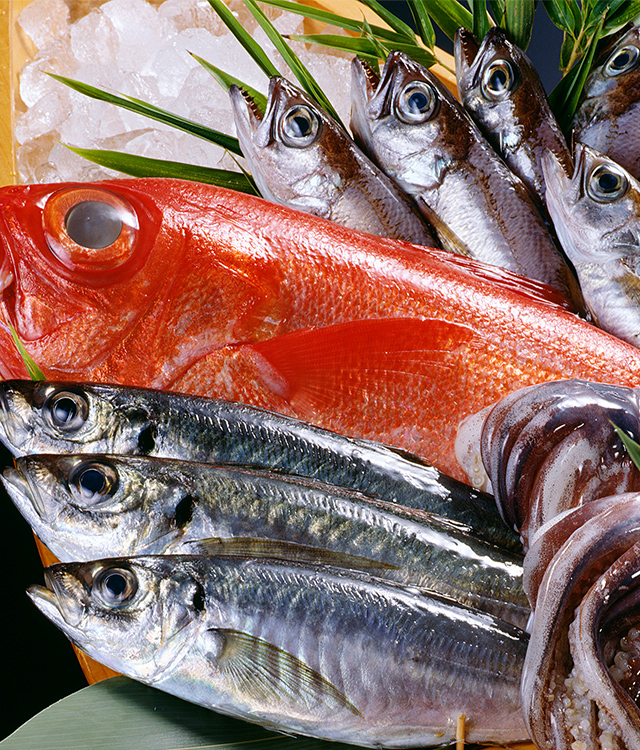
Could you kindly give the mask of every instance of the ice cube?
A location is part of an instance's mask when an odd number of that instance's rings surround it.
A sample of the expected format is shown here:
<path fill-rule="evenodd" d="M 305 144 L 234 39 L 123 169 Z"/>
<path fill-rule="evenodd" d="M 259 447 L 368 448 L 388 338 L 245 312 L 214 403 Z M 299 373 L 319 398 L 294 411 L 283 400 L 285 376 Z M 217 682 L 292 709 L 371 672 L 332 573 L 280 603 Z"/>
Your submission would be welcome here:
<path fill-rule="evenodd" d="M 69 34 L 69 9 L 64 0 L 36 0 L 25 7 L 18 17 L 18 23 L 25 32 L 31 39 L 38 49 L 42 49 L 57 39 L 64 37 Z"/>

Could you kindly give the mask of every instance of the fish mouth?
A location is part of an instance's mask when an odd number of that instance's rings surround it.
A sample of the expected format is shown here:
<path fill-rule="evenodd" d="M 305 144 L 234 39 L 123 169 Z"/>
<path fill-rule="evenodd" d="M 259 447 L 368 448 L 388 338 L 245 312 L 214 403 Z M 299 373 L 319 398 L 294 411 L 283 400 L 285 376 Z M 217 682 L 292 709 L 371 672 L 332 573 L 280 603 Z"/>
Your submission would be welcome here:
<path fill-rule="evenodd" d="M 354 58 L 352 65 L 352 84 L 354 107 L 354 111 L 359 112 L 360 118 L 365 111 L 368 119 L 373 121 L 382 119 L 391 113 L 393 97 L 396 87 L 400 82 L 423 78 L 422 68 L 401 51 L 391 51 L 387 57 L 380 78 L 374 70 L 360 59 Z"/>
<path fill-rule="evenodd" d="M 357 83 L 357 90 L 364 94 L 365 103 L 368 103 L 373 97 L 380 83 L 380 77 L 375 69 L 367 62 L 355 56 L 352 62 L 352 80 Z"/>
<path fill-rule="evenodd" d="M 1 481 L 14 504 L 31 525 L 39 520 L 45 523 L 49 520 L 49 513 L 37 486 L 32 484 L 17 462 L 14 467 L 5 467 L 1 475 Z M 35 511 L 36 519 L 31 511 Z"/>
<path fill-rule="evenodd" d="M 44 570 L 45 586 L 36 585 L 30 586 L 27 590 L 27 594 L 36 607 L 55 625 L 65 633 L 72 641 L 74 632 L 78 631 L 86 613 L 84 601 L 84 589 L 76 577 L 70 572 L 64 569 L 64 565 L 58 564 Z"/>
<path fill-rule="evenodd" d="M 480 48 L 479 44 L 472 32 L 461 26 L 455 34 L 454 45 L 454 56 L 457 75 L 458 80 L 466 76 L 476 59 Z"/>

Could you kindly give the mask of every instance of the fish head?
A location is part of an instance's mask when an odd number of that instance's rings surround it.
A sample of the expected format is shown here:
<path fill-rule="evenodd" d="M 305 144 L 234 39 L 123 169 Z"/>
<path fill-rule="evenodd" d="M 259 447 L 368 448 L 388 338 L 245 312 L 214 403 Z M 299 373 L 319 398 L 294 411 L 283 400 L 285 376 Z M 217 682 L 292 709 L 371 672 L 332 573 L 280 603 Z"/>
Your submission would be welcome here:
<path fill-rule="evenodd" d="M 251 337 L 267 316 L 272 330 L 277 298 L 272 287 L 273 273 L 265 249 L 266 242 L 242 226 L 249 209 L 239 204 L 249 198 L 220 188 L 180 180 L 142 179 L 108 181 L 92 184 L 29 185 L 0 188 L 0 324 L 0 377 L 21 377 L 25 370 L 7 327 L 11 325 L 33 358 L 50 377 L 85 379 L 102 368 L 115 381 L 130 383 L 170 382 L 173 372 L 184 372 L 189 365 L 213 349 Z"/>
<path fill-rule="evenodd" d="M 252 175 L 263 197 L 322 216 L 330 216 L 332 196 L 340 189 L 352 142 L 340 125 L 331 117 L 305 92 L 282 77 L 274 76 L 270 81 L 266 111 L 262 114 L 252 97 L 235 85 L 230 88 L 230 97 L 235 118 L 237 134 L 243 154 L 249 163 Z"/>
<path fill-rule="evenodd" d="M 4 470 L 1 478 L 6 491 L 33 531 L 61 561 L 97 559 L 117 552 L 123 555 L 139 554 L 143 551 L 164 552 L 174 537 L 179 534 L 180 504 L 184 493 L 173 492 L 178 495 L 173 503 L 165 502 L 167 513 L 160 512 L 154 501 L 158 494 L 157 481 L 135 465 L 135 459 L 97 454 L 39 454 L 15 459 L 15 465 Z"/>
<path fill-rule="evenodd" d="M 356 57 L 352 65 L 352 103 L 351 128 L 355 139 L 368 156 L 408 192 L 415 193 L 415 185 L 430 186 L 439 182 L 451 159 L 450 147 L 456 152 L 469 148 L 464 133 L 457 133 L 458 141 L 452 135 L 457 121 L 464 115 L 452 96 L 430 71 L 401 52 L 393 51 L 387 58 L 379 80 L 372 69 Z"/>
<path fill-rule="evenodd" d="M 492 27 L 479 46 L 472 33 L 462 27 L 456 34 L 454 48 L 458 91 L 461 100 L 467 110 L 473 114 L 475 120 L 483 123 L 483 129 L 488 133 L 497 132 L 504 128 L 504 123 L 513 123 L 516 127 L 510 130 L 511 138 L 522 137 L 518 134 L 532 125 L 525 120 L 538 110 L 538 102 L 546 100 L 544 89 L 533 66 L 524 53 L 507 39 L 505 32 L 498 27 Z M 503 144 L 503 149 L 508 148 L 509 144 Z"/>
<path fill-rule="evenodd" d="M 637 256 L 640 249 L 640 183 L 618 164 L 583 144 L 576 144 L 574 174 L 570 177 L 555 156 L 547 152 L 542 162 L 547 190 L 547 206 L 562 245 L 567 255 L 576 268 L 588 263 L 605 263 L 627 257 Z"/>
<path fill-rule="evenodd" d="M 601 50 L 583 89 L 582 100 L 588 99 L 616 91 L 619 97 L 628 99 L 629 95 L 633 95 L 640 84 L 640 26 L 626 27 L 616 34 L 609 38 L 605 38 L 605 43 Z"/>
<path fill-rule="evenodd" d="M 84 563 L 59 563 L 45 569 L 45 586 L 31 586 L 27 593 L 38 609 L 76 645 L 92 657 L 109 667 L 136 679 L 151 683 L 161 679 L 191 646 L 202 626 L 205 594 L 203 586 L 196 577 L 183 567 L 172 564 L 169 557 L 138 557 L 134 558 L 112 558 Z"/>

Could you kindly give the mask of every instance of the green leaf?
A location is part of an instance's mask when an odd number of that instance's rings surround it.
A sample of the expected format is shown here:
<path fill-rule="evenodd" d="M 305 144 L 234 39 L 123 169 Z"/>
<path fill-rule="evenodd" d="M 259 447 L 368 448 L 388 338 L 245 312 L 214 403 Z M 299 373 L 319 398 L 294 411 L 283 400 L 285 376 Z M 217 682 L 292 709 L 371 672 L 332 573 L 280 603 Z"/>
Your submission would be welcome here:
<path fill-rule="evenodd" d="M 268 77 L 279 75 L 279 72 L 259 45 L 237 20 L 233 14 L 222 0 L 208 0 L 209 3 L 238 41 Z"/>
<path fill-rule="evenodd" d="M 575 18 L 569 6 L 572 0 L 545 0 L 543 5 L 550 19 L 556 26 L 570 35 L 574 35 L 578 29 L 575 24 Z"/>
<path fill-rule="evenodd" d="M 488 32 L 491 26 L 487 13 L 487 8 L 485 0 L 472 0 L 473 18 L 473 34 L 477 40 L 482 41 Z"/>
<path fill-rule="evenodd" d="M 625 432 L 612 422 L 611 423 L 614 429 L 620 438 L 635 466 L 640 469 L 640 444 L 639 444 Z"/>
<path fill-rule="evenodd" d="M 428 49 L 433 50 L 435 46 L 435 33 L 430 18 L 426 9 L 426 0 L 406 0 L 413 17 L 419 37 Z"/>
<path fill-rule="evenodd" d="M 290 39 L 311 44 L 320 44 L 330 48 L 349 52 L 364 58 L 369 57 L 380 59 L 381 48 L 388 50 L 382 56 L 382 60 L 390 50 L 386 42 L 382 43 L 378 39 L 378 45 L 372 39 L 365 37 L 348 37 L 340 35 L 319 34 L 317 35 L 292 35 Z M 394 44 L 393 49 L 405 52 L 417 62 L 428 68 L 437 62 L 435 56 L 428 50 L 409 44 Z"/>
<path fill-rule="evenodd" d="M 181 130 L 214 143 L 238 155 L 243 156 L 239 144 L 236 138 L 199 124 L 131 97 L 111 93 L 72 79 L 49 73 L 52 78 L 91 98 L 106 102 L 137 113 L 144 116 L 164 123 Z"/>
<path fill-rule="evenodd" d="M 488 0 L 488 4 L 492 14 L 495 21 L 498 26 L 504 27 L 505 4 L 505 0 Z"/>
<path fill-rule="evenodd" d="M 628 22 L 640 15 L 640 0 L 623 0 L 617 8 L 608 14 L 604 26 L 604 30 L 611 31 L 623 26 Z"/>
<path fill-rule="evenodd" d="M 242 721 L 217 714 L 121 676 L 95 683 L 63 699 L 41 712 L 0 743 L 1 750 L 116 750 L 239 750 L 246 750 L 247 746 L 253 750 L 354 750 L 352 746 L 276 733 Z"/>
<path fill-rule="evenodd" d="M 330 102 L 319 85 L 308 70 L 291 49 L 254 0 L 244 0 L 245 4 L 289 67 L 305 91 L 332 117 L 342 126 L 341 120 Z M 212 2 L 219 2 L 219 0 L 208 0 Z"/>
<path fill-rule="evenodd" d="M 237 172 L 160 159 L 156 159 L 115 151 L 66 146 L 72 151 L 82 157 L 102 166 L 135 177 L 153 177 L 191 180 L 223 187 L 245 193 L 259 195 L 258 190 L 253 181 L 244 174 Z"/>
<path fill-rule="evenodd" d="M 536 6 L 536 0 L 506 0 L 505 5 L 505 20 L 506 30 L 510 38 L 516 46 L 525 51 L 530 43 Z"/>
<path fill-rule="evenodd" d="M 195 60 L 216 79 L 221 86 L 228 92 L 231 85 L 235 84 L 248 93 L 253 99 L 255 104 L 261 109 L 262 113 L 266 112 L 267 102 L 267 97 L 260 92 L 239 80 L 231 75 L 226 73 L 197 55 L 193 53 L 190 53 Z"/>
<path fill-rule="evenodd" d="M 375 0 L 358 0 L 364 5 L 374 12 L 380 18 L 384 21 L 395 31 L 400 35 L 405 37 L 410 40 L 415 40 L 415 33 L 407 24 L 402 21 L 393 13 Z"/>
<path fill-rule="evenodd" d="M 9 321 L 8 325 L 14 344 L 21 356 L 31 380 L 36 381 L 42 381 L 46 380 L 44 374 L 28 352 L 19 338 L 12 324 Z"/>
<path fill-rule="evenodd" d="M 471 31 L 473 30 L 473 19 L 472 15 L 465 7 L 455 0 L 427 0 L 426 8 L 430 16 L 436 24 L 450 39 L 454 39 L 456 33 L 459 28 L 463 27 Z"/>

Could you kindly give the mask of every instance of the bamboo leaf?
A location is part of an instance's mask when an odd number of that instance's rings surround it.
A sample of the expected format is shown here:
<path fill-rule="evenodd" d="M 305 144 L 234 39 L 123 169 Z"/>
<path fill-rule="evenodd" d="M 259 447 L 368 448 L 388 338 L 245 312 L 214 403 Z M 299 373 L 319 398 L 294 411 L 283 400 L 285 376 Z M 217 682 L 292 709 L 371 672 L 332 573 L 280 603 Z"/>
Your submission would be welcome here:
<path fill-rule="evenodd" d="M 290 39 L 311 44 L 320 44 L 330 48 L 349 52 L 364 58 L 380 59 L 380 42 L 377 46 L 372 39 L 365 37 L 347 37 L 339 35 L 323 34 L 316 35 L 292 35 Z M 436 61 L 435 56 L 427 50 L 410 44 L 397 44 L 393 44 L 393 49 L 405 52 L 415 60 L 426 67 L 432 66 Z M 391 48 L 387 48 L 386 43 L 381 45 L 386 51 L 382 58 L 386 57 Z"/>
<path fill-rule="evenodd" d="M 10 322 L 6 325 L 8 325 L 14 344 L 19 352 L 24 363 L 30 378 L 33 381 L 43 381 L 46 379 L 42 371 L 27 351 L 14 328 Z"/>
<path fill-rule="evenodd" d="M 279 71 L 275 67 L 261 47 L 242 26 L 222 0 L 208 0 L 209 3 L 238 41 L 268 77 L 279 75 Z"/>
<path fill-rule="evenodd" d="M 485 0 L 472 0 L 473 18 L 473 33 L 476 39 L 480 41 L 484 39 L 491 26 L 487 13 Z"/>
<path fill-rule="evenodd" d="M 106 102 L 137 113 L 144 116 L 164 123 L 181 130 L 214 143 L 238 155 L 242 155 L 239 144 L 236 138 L 199 124 L 131 97 L 111 93 L 72 79 L 49 73 L 52 78 L 91 98 Z"/>
<path fill-rule="evenodd" d="M 454 39 L 457 31 L 461 26 L 471 31 L 473 31 L 473 19 L 472 15 L 465 7 L 455 0 L 428 0 L 426 7 L 430 16 L 436 24 L 450 39 Z"/>
<path fill-rule="evenodd" d="M 160 159 L 156 159 L 115 151 L 66 146 L 72 151 L 82 157 L 102 166 L 135 177 L 153 177 L 183 179 L 211 184 L 245 193 L 259 195 L 258 189 L 248 175 L 237 172 Z"/>
<path fill-rule="evenodd" d="M 415 33 L 410 27 L 389 10 L 375 0 L 358 0 L 371 10 L 391 27 L 395 31 L 400 35 L 410 40 L 415 40 Z"/>
<path fill-rule="evenodd" d="M 604 26 L 604 30 L 611 31 L 623 26 L 640 15 L 640 0 L 627 0 L 626 2 L 622 2 L 608 14 Z"/>
<path fill-rule="evenodd" d="M 406 0 L 413 17 L 419 37 L 428 49 L 433 50 L 435 46 L 435 32 L 426 8 L 426 0 Z"/>
<path fill-rule="evenodd" d="M 506 30 L 511 40 L 523 51 L 527 49 L 531 38 L 534 17 L 536 6 L 536 0 L 506 0 L 505 5 L 505 20 Z"/>
<path fill-rule="evenodd" d="M 505 23 L 504 19 L 505 13 L 505 0 L 488 0 L 488 4 L 497 25 L 503 28 Z"/>
<path fill-rule="evenodd" d="M 575 18 L 569 7 L 567 0 L 544 0 L 543 5 L 550 19 L 553 23 L 567 34 L 574 35 L 577 30 L 575 24 Z"/>
<path fill-rule="evenodd" d="M 624 431 L 612 422 L 611 423 L 614 429 L 620 438 L 634 464 L 638 468 L 640 468 L 640 445 Z"/>
<path fill-rule="evenodd" d="M 266 111 L 267 103 L 267 97 L 260 92 L 239 80 L 231 75 L 226 73 L 197 55 L 190 53 L 195 60 L 216 79 L 221 86 L 228 92 L 231 85 L 235 84 L 248 93 L 253 99 L 256 105 L 260 108 L 263 113 Z"/>
<path fill-rule="evenodd" d="M 254 0 L 244 0 L 245 4 L 269 38 L 306 92 L 315 99 L 320 106 L 341 125 L 340 119 L 333 106 L 311 74 L 291 49 Z M 209 0 L 209 2 L 219 2 L 219 0 Z"/>

